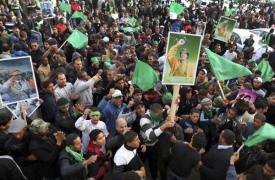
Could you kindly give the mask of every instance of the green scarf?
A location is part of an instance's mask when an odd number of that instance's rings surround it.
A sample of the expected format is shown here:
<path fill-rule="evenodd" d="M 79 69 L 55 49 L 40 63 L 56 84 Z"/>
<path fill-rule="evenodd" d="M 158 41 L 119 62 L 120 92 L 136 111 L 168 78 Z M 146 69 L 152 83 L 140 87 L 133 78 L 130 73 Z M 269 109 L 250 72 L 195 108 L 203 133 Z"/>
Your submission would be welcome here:
<path fill-rule="evenodd" d="M 245 22 L 245 29 L 248 29 L 248 24 L 249 23 Z"/>
<path fill-rule="evenodd" d="M 269 46 L 270 38 L 272 34 L 273 33 L 269 33 L 265 35 L 265 44 Z"/>
<path fill-rule="evenodd" d="M 82 149 L 80 153 L 78 153 L 72 150 L 67 146 L 66 145 L 65 151 L 66 149 L 66 152 L 70 153 L 74 158 L 77 162 L 82 162 L 86 159 L 83 157 L 83 151 Z M 85 180 L 88 174 L 88 167 L 86 166 L 84 166 L 83 172 L 84 180 Z"/>
<path fill-rule="evenodd" d="M 208 112 L 203 109 L 203 112 L 208 116 L 212 118 L 213 114 L 212 115 L 212 110 L 209 112 Z"/>

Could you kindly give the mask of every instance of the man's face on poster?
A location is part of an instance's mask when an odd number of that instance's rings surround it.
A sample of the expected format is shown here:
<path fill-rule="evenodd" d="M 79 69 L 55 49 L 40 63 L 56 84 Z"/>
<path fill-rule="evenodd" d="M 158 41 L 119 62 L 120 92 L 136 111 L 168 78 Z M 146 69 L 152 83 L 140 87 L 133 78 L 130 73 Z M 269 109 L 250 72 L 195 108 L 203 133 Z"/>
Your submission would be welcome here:
<path fill-rule="evenodd" d="M 48 9 L 48 4 L 46 3 L 44 3 L 44 9 Z"/>
<path fill-rule="evenodd" d="M 19 71 L 14 71 L 11 75 L 12 81 L 20 81 L 21 79 L 21 72 Z"/>

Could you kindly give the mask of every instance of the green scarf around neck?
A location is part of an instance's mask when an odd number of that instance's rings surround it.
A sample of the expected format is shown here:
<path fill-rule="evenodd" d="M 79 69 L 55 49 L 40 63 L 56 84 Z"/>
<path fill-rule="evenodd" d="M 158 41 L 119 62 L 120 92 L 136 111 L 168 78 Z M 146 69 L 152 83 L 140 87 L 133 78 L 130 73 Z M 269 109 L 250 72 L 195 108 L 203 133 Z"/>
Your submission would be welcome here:
<path fill-rule="evenodd" d="M 212 118 L 213 115 L 212 110 L 209 112 L 208 112 L 203 109 L 203 112 L 208 116 Z"/>
<path fill-rule="evenodd" d="M 80 153 L 79 153 L 72 150 L 71 150 L 67 145 L 65 149 L 66 151 L 66 152 L 70 153 L 74 158 L 77 162 L 82 162 L 86 159 L 83 157 L 83 151 L 82 149 Z M 88 167 L 86 166 L 84 166 L 83 172 L 84 180 L 85 180 L 88 174 Z"/>

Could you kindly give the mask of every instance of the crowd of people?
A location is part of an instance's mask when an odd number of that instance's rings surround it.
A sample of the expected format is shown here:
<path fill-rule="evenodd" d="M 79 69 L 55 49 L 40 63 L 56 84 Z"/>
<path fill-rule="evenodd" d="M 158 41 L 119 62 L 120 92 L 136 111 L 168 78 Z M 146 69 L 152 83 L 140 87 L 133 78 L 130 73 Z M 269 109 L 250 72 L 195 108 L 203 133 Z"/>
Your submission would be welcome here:
<path fill-rule="evenodd" d="M 69 180 L 92 179 L 136 180 L 145 179 L 178 180 L 200 179 L 205 180 L 245 180 L 271 180 L 275 175 L 275 144 L 271 139 L 237 151 L 246 139 L 267 123 L 275 125 L 275 77 L 266 80 L 262 77 L 263 71 L 254 69 L 261 61 L 266 61 L 275 70 L 275 38 L 272 27 L 275 22 L 274 8 L 272 4 L 255 1 L 245 1 L 249 5 L 238 4 L 239 11 L 234 11 L 228 15 L 228 9 L 232 9 L 233 3 L 228 7 L 223 7 L 223 1 L 208 4 L 203 10 L 195 1 L 173 20 L 169 15 L 169 1 L 156 1 L 142 0 L 138 2 L 110 0 L 98 0 L 88 1 L 80 0 L 52 2 L 53 15 L 45 19 L 39 10 L 39 1 L 0 0 L 0 59 L 8 59 L 31 55 L 41 106 L 28 118 L 24 109 L 19 116 L 23 119 L 14 119 L 13 114 L 5 107 L 0 108 L 0 179 L 19 180 L 23 179 L 36 180 Z M 175 119 L 170 113 L 173 94 L 173 85 L 163 85 L 161 81 L 166 55 L 166 48 L 169 32 L 178 32 L 202 35 L 202 46 L 227 59 L 250 69 L 253 75 L 222 81 L 217 80 L 203 47 L 200 54 L 194 86 L 180 86 L 179 97 L 175 100 L 177 107 Z M 236 20 L 240 29 L 272 28 L 263 38 L 266 45 L 274 49 L 270 53 L 267 48 L 261 54 L 259 59 L 252 59 L 254 52 L 253 34 L 247 39 L 241 52 L 236 51 L 236 38 L 232 34 L 228 42 L 217 41 L 213 35 L 217 24 L 216 20 L 223 15 Z M 131 82 L 135 69 L 135 65 L 138 60 L 145 62 L 158 74 L 159 80 L 154 87 L 146 91 Z M 66 41 L 72 32 L 76 29 L 88 36 L 88 44 L 79 50 Z M 242 89 L 250 90 L 258 95 L 254 103 L 243 102 L 237 105 L 238 92 Z M 76 10 L 87 16 L 87 22 L 80 18 L 69 18 Z M 15 76 L 12 71 L 0 74 L 3 81 Z M 60 11 L 62 3 L 70 4 L 71 12 Z M 132 17 L 137 20 L 134 25 L 129 22 Z M 132 32 L 124 29 L 128 27 L 132 27 Z"/>

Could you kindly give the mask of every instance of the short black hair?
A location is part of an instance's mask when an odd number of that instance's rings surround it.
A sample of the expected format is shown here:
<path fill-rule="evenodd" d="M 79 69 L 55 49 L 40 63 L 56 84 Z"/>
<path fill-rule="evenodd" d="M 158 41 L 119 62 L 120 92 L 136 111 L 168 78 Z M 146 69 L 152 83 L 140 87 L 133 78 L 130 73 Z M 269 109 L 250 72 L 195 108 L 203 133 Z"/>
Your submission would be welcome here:
<path fill-rule="evenodd" d="M 13 48 L 15 51 L 19 51 L 23 49 L 22 48 L 21 44 L 17 43 L 15 43 L 13 44 Z"/>
<path fill-rule="evenodd" d="M 12 114 L 11 112 L 5 112 L 7 113 L 1 112 L 0 115 L 0 126 L 4 126 L 11 120 L 13 115 Z"/>
<path fill-rule="evenodd" d="M 233 144 L 235 140 L 235 133 L 228 129 L 223 130 L 224 133 L 222 135 L 223 139 L 224 138 L 227 145 L 233 145 Z"/>
<path fill-rule="evenodd" d="M 126 143 L 131 142 L 139 135 L 135 132 L 133 131 L 129 131 L 125 133 L 124 138 L 124 142 Z"/>
<path fill-rule="evenodd" d="M 74 143 L 74 141 L 78 136 L 79 138 L 79 135 L 75 133 L 73 133 L 69 134 L 66 138 L 66 144 L 67 146 L 71 146 L 72 145 L 73 147 Z"/>
<path fill-rule="evenodd" d="M 266 120 L 266 116 L 262 113 L 258 113 L 253 117 L 260 120 L 263 122 L 267 121 Z"/>
<path fill-rule="evenodd" d="M 234 107 L 230 107 L 229 109 L 236 113 L 237 115 L 239 111 L 238 108 Z"/>
<path fill-rule="evenodd" d="M 155 103 L 151 105 L 150 110 L 153 112 L 157 112 L 161 110 L 163 110 L 163 108 L 160 104 L 156 103 Z"/>
<path fill-rule="evenodd" d="M 57 107 L 62 106 L 69 103 L 68 99 L 63 97 L 62 97 L 58 99 L 56 103 Z"/>
<path fill-rule="evenodd" d="M 193 137 L 192 146 L 196 148 L 203 148 L 206 144 L 206 137 L 204 133 L 202 132 L 198 132 L 194 134 Z"/>
<path fill-rule="evenodd" d="M 97 138 L 100 133 L 103 133 L 103 131 L 99 129 L 93 129 L 90 133 L 89 135 L 90 139 L 90 140 L 95 141 L 96 141 Z"/>
<path fill-rule="evenodd" d="M 48 80 L 42 83 L 42 87 L 45 89 L 51 84 L 53 84 L 51 80 Z"/>
<path fill-rule="evenodd" d="M 40 58 L 40 62 L 41 62 L 45 59 L 49 59 L 45 56 L 41 56 Z"/>
<path fill-rule="evenodd" d="M 128 171 L 122 174 L 124 175 L 121 177 L 121 180 L 140 180 L 141 179 L 137 173 L 133 171 Z"/>
<path fill-rule="evenodd" d="M 190 114 L 196 113 L 200 114 L 200 110 L 196 108 L 192 108 L 190 111 Z"/>
<path fill-rule="evenodd" d="M 87 72 L 84 71 L 81 71 L 77 73 L 77 77 L 78 79 L 82 79 L 83 74 Z"/>
<path fill-rule="evenodd" d="M 255 104 L 255 108 L 258 109 L 264 109 L 268 107 L 269 107 L 269 105 L 266 99 L 257 99 L 254 104 Z"/>
<path fill-rule="evenodd" d="M 4 43 L 2 46 L 3 53 L 4 52 L 6 52 L 10 50 L 10 46 L 8 44 Z"/>
<path fill-rule="evenodd" d="M 20 30 L 20 38 L 24 38 L 27 34 L 26 32 L 22 30 L 21 32 Z"/>

